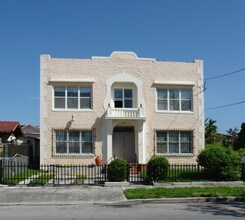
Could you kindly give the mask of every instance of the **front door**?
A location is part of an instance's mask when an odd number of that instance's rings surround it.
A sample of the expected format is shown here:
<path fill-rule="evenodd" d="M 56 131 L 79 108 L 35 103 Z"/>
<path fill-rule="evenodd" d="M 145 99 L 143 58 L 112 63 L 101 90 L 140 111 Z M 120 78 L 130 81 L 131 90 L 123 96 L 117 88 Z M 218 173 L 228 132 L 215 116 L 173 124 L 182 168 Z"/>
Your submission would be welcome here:
<path fill-rule="evenodd" d="M 135 141 L 134 128 L 132 127 L 115 127 L 113 131 L 113 156 L 123 158 L 129 162 L 132 163 L 136 162 L 135 145 Z"/>

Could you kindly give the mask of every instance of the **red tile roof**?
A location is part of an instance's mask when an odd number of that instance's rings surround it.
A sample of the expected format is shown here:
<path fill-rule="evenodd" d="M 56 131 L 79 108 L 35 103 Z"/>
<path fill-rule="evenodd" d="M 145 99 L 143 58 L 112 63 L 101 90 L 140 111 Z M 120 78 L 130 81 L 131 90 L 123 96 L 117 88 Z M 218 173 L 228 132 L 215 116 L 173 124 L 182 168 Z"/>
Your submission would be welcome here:
<path fill-rule="evenodd" d="M 5 132 L 7 133 L 12 132 L 19 126 L 20 126 L 19 122 L 7 121 L 0 121 L 0 132 Z"/>

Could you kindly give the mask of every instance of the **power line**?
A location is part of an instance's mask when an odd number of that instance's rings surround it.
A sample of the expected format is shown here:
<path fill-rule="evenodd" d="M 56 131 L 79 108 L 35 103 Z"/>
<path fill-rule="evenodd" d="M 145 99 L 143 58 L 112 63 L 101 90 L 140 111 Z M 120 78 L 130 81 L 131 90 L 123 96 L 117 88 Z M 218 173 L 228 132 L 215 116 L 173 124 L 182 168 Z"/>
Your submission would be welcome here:
<path fill-rule="evenodd" d="M 245 71 L 245 68 L 243 68 L 229 73 L 223 74 L 216 76 L 207 78 L 205 81 L 206 83 L 206 81 L 215 79 L 220 78 L 231 75 L 235 74 L 242 71 Z"/>
<path fill-rule="evenodd" d="M 179 111 L 171 122 L 168 127 L 168 131 L 172 125 L 177 118 L 178 116 L 181 112 Z M 195 90 L 200 87 L 196 87 L 193 91 L 192 93 L 194 94 Z M 196 96 L 199 95 L 202 91 L 198 93 L 194 96 Z M 184 106 L 187 105 L 187 101 L 184 105 Z"/>
<path fill-rule="evenodd" d="M 244 103 L 245 103 L 245 99 L 244 101 L 233 103 L 220 106 L 211 107 L 207 108 L 205 108 L 206 110 L 217 109 L 231 106 L 238 105 Z"/>
<path fill-rule="evenodd" d="M 190 129 L 191 130 L 192 130 L 197 121 L 198 121 L 203 114 L 204 113 L 204 109 L 201 113 L 192 125 Z"/>
<path fill-rule="evenodd" d="M 201 91 L 194 95 L 193 96 L 193 97 L 197 96 L 202 93 L 206 91 L 207 87 L 206 86 L 206 82 L 209 80 L 211 80 L 224 77 L 235 74 L 242 71 L 245 71 L 245 68 L 244 68 L 228 73 L 219 75 L 212 77 L 210 77 L 205 80 L 204 79 L 203 89 Z M 245 100 L 237 103 L 235 103 L 229 104 L 221 106 L 212 107 L 208 108 L 204 108 L 207 110 L 222 108 L 234 105 L 236 105 L 240 104 L 245 103 Z M 177 118 L 180 113 L 179 111 L 177 114 L 171 122 L 168 127 L 169 130 L 170 128 L 174 122 Z M 199 115 L 199 116 L 197 120 L 194 123 L 191 128 L 193 127 L 195 123 L 196 123 L 203 113 L 204 111 Z M 194 91 L 199 87 L 197 87 L 193 90 L 193 94 L 194 94 Z"/>
<path fill-rule="evenodd" d="M 243 69 L 236 70 L 232 72 L 224 74 L 219 75 L 212 77 L 210 77 L 205 80 L 204 79 L 203 90 L 196 94 L 197 95 L 198 95 L 206 91 L 207 87 L 206 86 L 207 81 L 210 80 L 211 80 L 224 77 L 235 74 L 240 72 L 245 71 L 245 68 L 241 68 Z"/>

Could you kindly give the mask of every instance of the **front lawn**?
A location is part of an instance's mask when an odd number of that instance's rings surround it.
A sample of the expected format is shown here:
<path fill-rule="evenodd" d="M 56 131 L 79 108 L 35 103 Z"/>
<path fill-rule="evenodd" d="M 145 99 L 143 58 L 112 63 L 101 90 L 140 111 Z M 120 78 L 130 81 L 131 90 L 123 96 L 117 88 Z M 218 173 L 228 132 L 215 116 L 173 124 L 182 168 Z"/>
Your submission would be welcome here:
<path fill-rule="evenodd" d="M 196 187 L 174 188 L 160 188 L 142 189 L 144 188 L 138 189 L 125 189 L 124 193 L 127 199 L 141 199 L 162 198 L 175 198 L 196 197 L 228 197 L 226 196 L 238 197 L 245 196 L 245 187 L 229 187 L 222 186 L 218 187 Z"/>
<path fill-rule="evenodd" d="M 53 178 L 53 174 L 49 173 L 43 173 L 41 174 L 37 177 L 30 181 L 29 185 L 40 185 L 42 186 L 46 184 Z"/>
<path fill-rule="evenodd" d="M 39 170 L 27 169 L 22 169 L 24 170 L 20 170 L 22 171 L 17 173 L 14 175 L 10 175 L 12 174 L 7 175 L 7 177 L 3 179 L 2 183 L 8 185 L 15 185 L 24 180 L 34 175 L 36 175 L 40 172 Z"/>

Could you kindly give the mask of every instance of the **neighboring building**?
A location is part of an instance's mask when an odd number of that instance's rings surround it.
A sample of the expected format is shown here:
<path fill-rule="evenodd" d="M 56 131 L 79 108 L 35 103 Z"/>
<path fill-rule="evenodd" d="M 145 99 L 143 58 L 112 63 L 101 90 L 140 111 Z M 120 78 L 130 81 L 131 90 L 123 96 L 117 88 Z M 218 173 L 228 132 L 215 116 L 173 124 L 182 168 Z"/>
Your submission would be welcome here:
<path fill-rule="evenodd" d="M 96 156 L 102 157 L 105 164 L 115 157 L 123 157 L 129 162 L 147 163 L 152 155 L 165 155 L 171 163 L 195 163 L 197 156 L 204 147 L 204 116 L 203 79 L 203 63 L 200 59 L 192 62 L 168 62 L 147 58 L 138 58 L 134 52 L 114 52 L 108 57 L 92 57 L 92 59 L 74 59 L 52 58 L 48 55 L 41 55 L 40 106 L 41 110 L 40 121 L 40 162 L 47 164 L 89 164 L 94 162 Z"/>
<path fill-rule="evenodd" d="M 13 145 L 17 143 L 17 139 L 21 136 L 22 136 L 22 130 L 20 125 L 19 122 L 11 121 L 0 121 L 0 158 L 3 157 L 8 157 L 9 155 L 9 149 L 6 149 L 6 143 Z"/>
<path fill-rule="evenodd" d="M 4 158 L 8 160 L 11 158 L 15 157 L 16 155 L 20 155 L 29 157 L 29 146 L 24 144 L 23 145 L 21 139 L 23 136 L 23 132 L 21 126 L 19 122 L 11 121 L 1 121 L 0 124 L 0 136 L 1 140 L 0 147 L 0 156 L 2 160 Z M 28 158 L 27 161 L 28 163 Z"/>
<path fill-rule="evenodd" d="M 21 135 L 22 137 L 22 130 L 19 122 L 11 121 L 0 121 L 0 143 L 15 142 Z"/>
<path fill-rule="evenodd" d="M 9 121 L 0 121 L 0 157 L 6 158 L 10 158 L 15 156 L 17 153 L 17 155 L 28 156 L 29 166 L 33 167 L 34 166 L 38 166 L 40 162 L 40 129 L 38 126 L 26 125 L 22 125 L 21 126 L 19 122 Z"/>
<path fill-rule="evenodd" d="M 23 135 L 20 139 L 24 142 L 21 144 L 25 144 L 29 145 L 29 163 L 30 167 L 35 167 L 39 166 L 40 162 L 40 130 L 39 126 L 27 125 L 23 125 L 22 128 Z"/>

